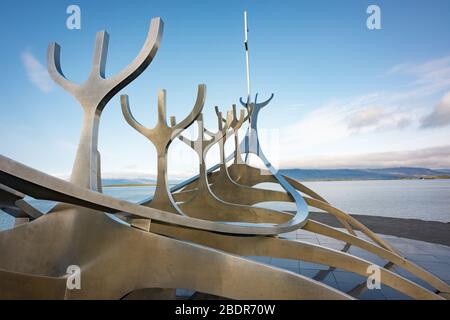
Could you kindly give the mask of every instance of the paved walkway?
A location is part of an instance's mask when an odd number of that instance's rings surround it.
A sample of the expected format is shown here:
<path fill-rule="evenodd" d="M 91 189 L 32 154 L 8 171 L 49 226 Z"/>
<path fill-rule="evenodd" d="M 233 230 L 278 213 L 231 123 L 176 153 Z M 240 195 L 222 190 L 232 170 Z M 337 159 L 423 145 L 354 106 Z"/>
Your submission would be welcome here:
<path fill-rule="evenodd" d="M 380 235 L 380 237 L 386 240 L 396 249 L 410 260 L 423 267 L 443 280 L 450 284 L 450 247 L 443 245 L 408 239 L 386 235 Z M 328 266 L 295 260 L 265 257 L 248 257 L 254 260 L 292 271 L 317 280 L 345 292 L 349 292 L 359 285 L 366 283 L 366 277 L 339 269 L 332 269 Z M 281 235 L 284 237 L 321 245 L 338 250 L 342 250 L 345 244 L 344 242 L 306 231 L 302 230 Z M 380 289 L 370 290 L 366 289 L 361 292 L 351 294 L 357 298 L 365 300 L 409 300 L 411 298 L 387 286 L 382 284 Z M 382 259 L 377 256 L 366 251 L 355 247 L 351 247 L 348 252 L 359 257 L 381 266 L 385 265 L 387 261 Z M 397 267 L 390 270 L 396 272 L 405 277 L 429 289 L 435 291 L 428 284 L 405 271 Z M 177 295 L 182 299 L 188 299 L 194 292 L 186 290 L 177 290 Z M 193 299 L 207 299 L 216 298 L 207 295 L 198 295 Z M 362 238 L 369 240 L 359 231 L 355 232 Z"/>
<path fill-rule="evenodd" d="M 380 235 L 380 237 L 387 241 L 408 259 L 423 267 L 443 280 L 450 284 L 450 247 L 443 245 L 385 235 Z M 331 269 L 327 266 L 301 261 L 262 257 L 253 257 L 253 259 L 279 267 L 287 269 L 318 280 L 342 291 L 348 292 L 360 284 L 366 282 L 366 278 L 356 274 L 339 269 Z M 344 242 L 302 230 L 282 235 L 287 238 L 296 239 L 321 245 L 338 250 L 342 250 L 345 244 Z M 360 299 L 377 300 L 382 299 L 394 300 L 411 298 L 385 285 L 381 285 L 381 290 L 367 290 L 355 296 Z M 366 251 L 355 247 L 351 247 L 348 252 L 352 254 L 381 266 L 385 265 L 387 261 L 382 259 L 377 256 Z M 431 290 L 434 289 L 423 281 L 412 275 L 400 268 L 395 267 L 391 270 Z M 368 239 L 361 232 L 357 231 L 358 235 L 363 238 Z"/>

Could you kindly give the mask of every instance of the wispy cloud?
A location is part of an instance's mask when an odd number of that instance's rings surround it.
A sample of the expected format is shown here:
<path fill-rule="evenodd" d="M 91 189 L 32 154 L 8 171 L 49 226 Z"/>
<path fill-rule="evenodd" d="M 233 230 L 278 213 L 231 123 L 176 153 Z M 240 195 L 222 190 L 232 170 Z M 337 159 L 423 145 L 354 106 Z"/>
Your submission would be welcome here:
<path fill-rule="evenodd" d="M 387 73 L 389 77 L 407 75 L 409 79 L 402 85 L 391 90 L 372 92 L 340 99 L 330 98 L 328 102 L 308 113 L 298 121 L 285 126 L 278 131 L 261 128 L 259 132 L 264 151 L 273 164 L 280 168 L 371 168 L 405 166 L 439 168 L 450 167 L 450 146 L 447 141 L 450 134 L 450 125 L 444 128 L 444 124 L 450 124 L 450 72 L 440 72 L 450 67 L 450 57 L 415 65 L 411 64 L 398 65 Z M 178 142 L 171 146 L 169 154 L 169 178 L 185 178 L 197 173 L 198 164 L 196 155 L 182 143 Z M 144 161 L 122 166 L 111 166 L 104 168 L 103 178 L 155 178 L 156 169 Z M 106 165 L 115 163 L 114 159 L 104 151 L 102 157 Z M 293 115 L 295 110 L 302 109 L 304 105 L 290 105 Z M 443 92 L 448 92 L 439 103 L 435 103 Z M 438 130 L 423 130 L 427 127 L 438 127 Z M 209 164 L 215 164 L 218 159 L 214 157 Z"/>
<path fill-rule="evenodd" d="M 444 72 L 440 72 L 449 68 L 450 64 L 450 56 L 447 56 L 435 59 L 434 59 L 420 63 L 413 63 L 411 62 L 398 64 L 387 71 L 387 75 L 392 75 L 407 74 L 416 76 L 420 78 L 428 78 L 433 77 L 444 74 Z"/>
<path fill-rule="evenodd" d="M 398 99 L 392 97 L 397 93 L 381 92 L 342 99 L 334 99 L 322 106 L 307 114 L 299 121 L 281 129 L 281 135 L 283 138 L 283 145 L 282 149 L 295 149 L 316 148 L 331 143 L 348 139 L 355 135 L 367 134 L 390 131 L 401 130 L 413 125 L 419 121 L 428 111 L 421 105 L 417 105 L 416 108 L 411 108 L 411 101 L 408 99 Z"/>
<path fill-rule="evenodd" d="M 348 166 L 352 163 L 366 167 L 373 162 L 370 157 L 359 157 L 359 162 L 354 163 L 351 155 L 357 150 L 362 153 L 387 151 L 395 157 L 398 150 L 433 147 L 439 144 L 445 144 L 447 131 L 442 127 L 450 124 L 450 92 L 442 98 L 441 102 L 434 106 L 437 95 L 450 90 L 450 56 L 418 64 L 407 63 L 396 66 L 387 72 L 388 78 L 403 75 L 408 79 L 402 84 L 391 90 L 373 92 L 353 97 L 334 99 L 308 113 L 299 121 L 280 129 L 280 159 L 284 159 L 279 164 L 293 166 L 311 165 L 322 163 L 332 167 L 341 163 L 337 155 L 342 156 L 343 166 Z M 439 127 L 442 129 L 427 133 L 422 129 L 431 127 Z M 335 157 L 325 159 L 321 157 L 332 153 Z M 402 160 L 414 161 L 403 158 L 396 164 L 403 165 Z M 437 161 L 427 161 L 426 163 L 437 165 Z M 444 158 L 438 158 L 445 163 Z M 362 163 L 367 159 L 367 165 Z"/>
<path fill-rule="evenodd" d="M 433 128 L 446 126 L 450 125 L 450 91 L 445 94 L 440 102 L 435 106 L 433 110 L 430 114 L 423 118 L 421 127 L 426 128 Z"/>
<path fill-rule="evenodd" d="M 283 167 L 320 168 L 376 168 L 397 167 L 401 166 L 412 167 L 441 168 L 450 168 L 450 145 L 444 145 L 439 147 L 425 148 L 413 150 L 395 151 L 390 151 L 374 153 L 369 153 L 341 155 L 330 155 L 312 156 L 304 157 L 298 160 L 292 161 L 287 161 L 282 163 Z"/>
<path fill-rule="evenodd" d="M 29 50 L 25 50 L 27 51 L 22 52 L 21 57 L 22 62 L 24 66 L 28 77 L 31 82 L 35 85 L 42 91 L 45 93 L 52 91 L 54 87 L 52 80 L 50 78 L 46 69 Z"/>
<path fill-rule="evenodd" d="M 390 69 L 386 74 L 393 76 L 408 76 L 415 79 L 404 86 L 409 89 L 398 93 L 395 97 L 401 99 L 408 95 L 410 99 L 434 94 L 442 90 L 446 90 L 450 85 L 450 56 L 447 56 L 435 59 L 421 63 L 408 63 L 400 64 Z"/>
<path fill-rule="evenodd" d="M 352 130 L 356 133 L 366 130 L 376 130 L 399 129 L 405 128 L 411 124 L 412 120 L 407 113 L 396 110 L 387 111 L 385 108 L 377 106 L 372 106 L 356 111 L 348 117 L 348 128 Z"/>

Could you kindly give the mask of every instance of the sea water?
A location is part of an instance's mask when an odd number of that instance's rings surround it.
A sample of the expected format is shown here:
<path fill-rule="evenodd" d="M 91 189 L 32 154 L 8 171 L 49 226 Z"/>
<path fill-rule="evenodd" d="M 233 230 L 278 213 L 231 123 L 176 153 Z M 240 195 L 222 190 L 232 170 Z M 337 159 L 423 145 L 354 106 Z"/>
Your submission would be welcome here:
<path fill-rule="evenodd" d="M 432 221 L 450 222 L 450 180 L 380 180 L 358 181 L 325 181 L 305 182 L 304 184 L 318 193 L 334 206 L 348 213 L 401 218 L 411 218 Z M 103 190 L 106 195 L 133 202 L 139 202 L 151 196 L 156 188 L 152 186 L 139 186 L 121 187 L 105 187 Z M 0 211 L 0 230 L 10 228 L 13 224 L 13 218 Z M 55 204 L 51 202 L 26 199 L 45 213 Z M 276 209 L 291 210 L 295 209 L 294 205 L 270 202 L 258 205 Z M 257 187 L 279 189 L 272 184 L 262 184 Z"/>

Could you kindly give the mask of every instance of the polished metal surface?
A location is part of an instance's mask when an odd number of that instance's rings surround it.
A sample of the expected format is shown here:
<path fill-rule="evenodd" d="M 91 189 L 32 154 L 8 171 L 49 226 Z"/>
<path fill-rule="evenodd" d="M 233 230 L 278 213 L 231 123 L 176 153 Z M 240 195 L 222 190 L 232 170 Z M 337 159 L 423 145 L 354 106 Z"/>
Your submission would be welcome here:
<path fill-rule="evenodd" d="M 283 225 L 281 226 L 296 225 L 301 228 L 307 221 L 309 215 L 309 211 L 306 203 L 301 195 L 287 181 L 270 162 L 264 154 L 261 147 L 258 136 L 258 128 L 257 123 L 259 112 L 273 99 L 273 93 L 269 99 L 261 103 L 257 102 L 258 94 L 255 98 L 255 101 L 251 103 L 248 101 L 244 104 L 241 99 L 241 104 L 248 108 L 251 108 L 250 123 L 247 133 L 242 142 L 241 145 L 242 152 L 247 154 L 252 153 L 259 157 L 263 162 L 265 166 L 275 178 L 279 184 L 293 199 L 295 203 L 297 211 L 294 217 Z"/>
<path fill-rule="evenodd" d="M 198 86 L 197 98 L 194 107 L 187 117 L 177 124 L 175 124 L 175 118 L 171 116 L 171 126 L 168 127 L 166 113 L 166 94 L 165 90 L 161 90 L 158 94 L 158 120 L 156 126 L 151 129 L 145 127 L 138 122 L 133 116 L 131 112 L 128 100 L 128 96 L 122 94 L 121 98 L 122 112 L 128 124 L 152 142 L 156 149 L 157 155 L 157 181 L 155 191 L 151 201 L 146 204 L 146 206 L 175 213 L 183 214 L 174 201 L 168 187 L 167 174 L 167 153 L 171 142 L 179 136 L 181 132 L 191 125 L 200 114 L 204 106 L 206 91 L 206 86 L 203 84 Z"/>
<path fill-rule="evenodd" d="M 75 185 L 93 190 L 98 190 L 97 181 L 97 161 L 98 131 L 101 114 L 104 108 L 111 98 L 143 72 L 150 64 L 158 50 L 163 32 L 163 22 L 159 17 L 151 20 L 149 31 L 143 47 L 134 61 L 113 77 L 105 78 L 105 73 L 109 36 L 106 31 L 97 32 L 91 72 L 87 80 L 81 84 L 76 84 L 66 79 L 62 71 L 60 63 L 60 46 L 56 43 L 51 43 L 48 48 L 47 58 L 49 74 L 53 80 L 72 95 L 80 104 L 83 110 L 83 119 L 81 133 L 76 156 L 70 180 Z"/>
<path fill-rule="evenodd" d="M 8 187 L 4 185 L 0 184 L 0 209 L 17 219 L 35 219 L 40 217 L 44 214 L 29 204 L 29 203 L 24 200 L 25 194 L 19 192 Z"/>
<path fill-rule="evenodd" d="M 346 294 L 303 276 L 275 268 L 216 250 L 118 224 L 100 212 L 68 208 L 42 217 L 34 222 L 0 233 L 0 299 L 119 299 L 134 291 L 145 288 L 184 288 L 233 299 L 351 299 Z M 66 287 L 67 276 L 66 271 L 68 264 L 78 264 L 81 268 L 81 290 L 71 290 Z M 27 243 L 21 250 L 17 250 L 19 243 Z M 215 272 L 201 272 L 206 266 Z M 278 290 L 273 290 L 275 282 L 279 285 Z"/>
<path fill-rule="evenodd" d="M 218 131 L 214 133 L 204 128 L 203 118 L 201 113 L 197 120 L 198 129 L 197 140 L 193 141 L 181 135 L 179 138 L 197 153 L 199 160 L 199 170 L 200 176 L 196 191 L 193 196 L 180 204 L 180 208 L 189 216 L 206 220 L 236 222 L 269 223 L 274 223 L 278 224 L 286 221 L 290 218 L 290 214 L 268 209 L 254 207 L 227 202 L 218 198 L 210 188 L 207 177 L 206 164 L 205 160 L 208 152 L 215 144 L 222 144 L 225 142 L 227 135 L 231 135 L 232 131 L 230 128 L 233 121 L 238 121 L 231 112 L 227 112 L 227 118 L 224 124 L 222 122 L 222 115 L 216 107 L 216 111 L 218 118 Z M 242 113 L 239 122 L 243 122 L 244 117 Z M 205 138 L 205 133 L 211 138 Z"/>
<path fill-rule="evenodd" d="M 158 119 L 154 128 L 146 128 L 133 117 L 127 95 L 121 95 L 122 112 L 128 124 L 152 142 L 157 152 L 157 185 L 154 197 L 140 205 L 102 195 L 100 154 L 97 148 L 100 116 L 108 101 L 147 68 L 158 50 L 162 35 L 162 19 L 154 18 L 143 48 L 133 62 L 115 76 L 105 80 L 108 33 L 97 33 L 92 70 L 85 83 L 78 85 L 66 80 L 60 68 L 60 45 L 50 44 L 48 51 L 48 69 L 52 78 L 80 102 L 84 114 L 79 143 L 70 181 L 59 179 L 0 155 L 0 208 L 24 223 L 0 232 L 0 299 L 118 299 L 126 297 L 173 298 L 177 287 L 233 299 L 351 299 L 363 290 L 361 286 L 345 293 L 317 281 L 324 278 L 329 270 L 338 268 L 368 277 L 367 269 L 372 263 L 348 253 L 351 246 L 360 248 L 387 260 L 388 264 L 380 266 L 381 282 L 415 299 L 441 299 L 450 297 L 450 288 L 447 283 L 406 259 L 389 244 L 350 215 L 334 207 L 319 195 L 296 180 L 281 175 L 266 158 L 259 143 L 257 122 L 259 113 L 273 98 L 261 103 L 240 100 L 247 112 L 241 111 L 238 117 L 235 105 L 224 120 L 217 107 L 218 131 L 212 132 L 204 128 L 202 112 L 206 96 L 206 85 L 199 85 L 195 104 L 184 120 L 177 123 L 173 116 L 168 125 L 166 117 L 166 94 L 164 90 L 158 92 Z M 177 137 L 192 147 L 199 157 L 199 176 L 189 179 L 169 190 L 167 179 L 167 151 Z M 331 267 L 312 279 L 289 271 L 249 260 L 244 256 L 262 256 L 306 261 Z M 302 241 L 285 239 L 282 234 L 300 229 L 345 242 L 344 252 Z M 308 206 L 335 216 L 347 231 L 342 231 L 309 219 Z M 66 270 L 69 264 L 80 266 L 83 284 L 81 290 L 69 290 L 66 285 L 68 276 Z M 264 201 L 283 201 L 296 203 L 295 214 L 251 206 Z M 44 215 L 25 201 L 26 196 L 60 202 L 53 210 Z M 395 264 L 435 288 L 435 292 L 392 271 Z M 207 170 L 205 158 L 215 144 L 219 145 L 220 163 Z M 252 153 L 259 157 L 267 168 L 265 172 L 244 162 L 241 153 L 248 155 Z M 181 132 L 195 122 L 198 127 L 198 138 L 193 141 L 183 136 Z M 261 182 L 278 183 L 285 191 L 276 191 L 253 188 Z M 225 141 L 234 135 L 235 151 L 225 158 Z M 249 119 L 249 127 L 243 142 L 239 142 L 239 129 Z M 359 229 L 369 240 L 359 237 L 353 228 Z M 215 272 L 202 272 L 206 266 Z"/>
<path fill-rule="evenodd" d="M 276 226 L 270 225 L 247 223 L 241 223 L 237 224 L 222 222 L 217 222 L 176 215 L 172 213 L 136 204 L 121 200 L 84 188 L 79 187 L 69 182 L 54 177 L 16 162 L 13 160 L 0 155 L 0 183 L 4 184 L 16 190 L 20 191 L 37 199 L 42 199 L 69 203 L 74 205 L 107 212 L 112 213 L 123 212 L 132 214 L 139 217 L 170 223 L 192 228 L 234 234 L 263 235 L 274 235 L 291 231 L 296 230 L 295 226 L 280 228 Z"/>

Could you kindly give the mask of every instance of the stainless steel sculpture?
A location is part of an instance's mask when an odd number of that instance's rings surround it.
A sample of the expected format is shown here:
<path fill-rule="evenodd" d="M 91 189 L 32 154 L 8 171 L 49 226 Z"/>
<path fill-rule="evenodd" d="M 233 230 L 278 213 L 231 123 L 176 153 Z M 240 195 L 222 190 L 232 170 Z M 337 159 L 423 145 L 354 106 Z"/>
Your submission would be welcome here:
<path fill-rule="evenodd" d="M 227 115 L 227 119 L 222 126 L 222 114 L 216 108 L 218 119 L 218 131 L 214 133 L 204 128 L 203 118 L 201 113 L 197 119 L 198 129 L 198 136 L 196 141 L 192 141 L 181 135 L 180 139 L 194 150 L 197 154 L 199 158 L 199 181 L 196 192 L 180 205 L 181 209 L 189 216 L 208 220 L 218 221 L 241 222 L 266 223 L 282 223 L 289 220 L 290 214 L 283 213 L 278 211 L 248 206 L 224 201 L 218 198 L 210 188 L 207 176 L 207 170 L 205 161 L 207 154 L 215 144 L 223 145 L 220 147 L 221 151 L 227 135 L 231 133 L 230 127 L 233 120 L 231 111 Z M 205 140 L 205 132 L 211 138 Z M 241 124 L 243 120 L 243 114 L 241 114 Z"/>
<path fill-rule="evenodd" d="M 77 99 L 83 109 L 83 122 L 80 139 L 71 178 L 73 184 L 93 190 L 97 190 L 97 154 L 98 130 L 101 113 L 109 100 L 123 88 L 140 75 L 149 65 L 155 56 L 160 44 L 163 30 L 162 19 L 156 18 L 151 21 L 150 29 L 143 47 L 133 62 L 112 78 L 105 79 L 105 73 L 109 36 L 106 31 L 98 32 L 96 36 L 95 47 L 91 72 L 87 80 L 83 84 L 78 85 L 66 79 L 60 65 L 60 46 L 56 43 L 51 43 L 48 48 L 47 60 L 49 73 L 52 79 Z"/>
<path fill-rule="evenodd" d="M 122 111 L 127 123 L 150 140 L 156 148 L 158 161 L 157 162 L 157 186 L 152 201 L 148 203 L 148 206 L 154 208 L 176 213 L 182 213 L 173 200 L 168 187 L 167 174 L 167 152 L 171 143 L 181 132 L 192 124 L 199 115 L 203 108 L 205 100 L 206 86 L 203 84 L 198 86 L 197 100 L 191 112 L 184 120 L 177 124 L 173 122 L 174 117 L 171 117 L 171 126 L 169 127 L 167 123 L 166 110 L 166 94 L 165 90 L 161 90 L 158 95 L 158 121 L 156 125 L 153 129 L 146 128 L 137 121 L 133 116 L 131 112 L 128 100 L 128 96 L 122 94 L 121 99 Z"/>
<path fill-rule="evenodd" d="M 29 203 L 24 200 L 25 195 L 4 185 L 0 184 L 0 210 L 2 210 L 10 215 L 15 218 L 15 224 L 16 226 L 23 223 L 29 222 L 30 219 L 36 219 L 42 216 L 44 214 L 29 204 Z"/>
<path fill-rule="evenodd" d="M 157 18 L 152 20 L 148 36 L 143 48 L 134 61 L 118 75 L 108 79 L 104 77 L 108 37 L 106 32 L 97 33 L 92 71 L 87 81 L 79 86 L 64 78 L 59 61 L 60 46 L 51 43 L 48 52 L 48 68 L 52 78 L 79 101 L 83 108 L 84 116 L 80 139 L 70 181 L 63 181 L 0 155 L 0 209 L 21 220 L 15 228 L 0 232 L 0 298 L 67 299 L 120 299 L 137 292 L 144 298 L 173 298 L 174 288 L 183 288 L 234 299 L 350 299 L 361 291 L 362 286 L 345 294 L 318 281 L 327 271 L 317 275 L 314 279 L 247 259 L 245 256 L 266 256 L 307 261 L 339 268 L 365 276 L 367 268 L 372 263 L 346 252 L 350 246 L 362 248 L 389 262 L 381 268 L 381 282 L 416 299 L 449 299 L 450 285 L 404 258 L 387 243 L 351 216 L 332 206 L 316 193 L 295 180 L 282 176 L 270 163 L 261 150 L 257 130 L 258 113 L 273 97 L 262 103 L 241 102 L 248 112 L 238 116 L 235 105 L 224 120 L 217 108 L 218 131 L 214 133 L 204 128 L 202 111 L 205 103 L 206 87 L 199 84 L 195 104 L 188 116 L 177 124 L 174 116 L 167 125 L 165 91 L 158 92 L 158 121 L 153 129 L 146 128 L 133 117 L 126 94 L 121 97 L 122 112 L 127 122 L 154 144 L 157 152 L 158 173 L 156 190 L 153 198 L 138 205 L 101 194 L 100 155 L 97 149 L 98 129 L 101 113 L 111 98 L 146 69 L 156 54 L 162 35 L 162 21 Z M 192 147 L 199 157 L 199 174 L 169 190 L 167 179 L 167 150 L 177 137 Z M 340 251 L 302 241 L 286 239 L 282 234 L 299 228 L 343 241 L 347 244 Z M 320 209 L 336 217 L 341 223 L 346 232 L 309 219 L 308 206 Z M 25 195 L 40 199 L 53 200 L 61 203 L 44 215 L 23 200 Z M 286 201 L 295 203 L 296 213 L 258 208 L 251 206 L 264 201 Z M 66 285 L 67 277 L 66 270 L 69 265 L 80 265 L 82 283 L 81 290 L 70 290 Z M 435 293 L 390 270 L 395 264 L 436 288 Z M 242 161 L 241 153 L 258 155 L 267 167 L 268 175 Z M 216 142 L 219 146 L 221 163 L 211 168 L 206 169 L 205 156 Z M 198 127 L 198 139 L 191 142 L 181 132 L 195 122 Z M 252 188 L 260 182 L 278 183 L 285 192 Z M 235 151 L 229 157 L 225 157 L 224 141 L 234 135 Z M 238 131 L 248 119 L 250 125 L 245 138 L 240 143 Z M 355 227 L 362 231 L 370 241 L 358 237 Z M 213 272 L 201 272 L 206 264 Z"/>

